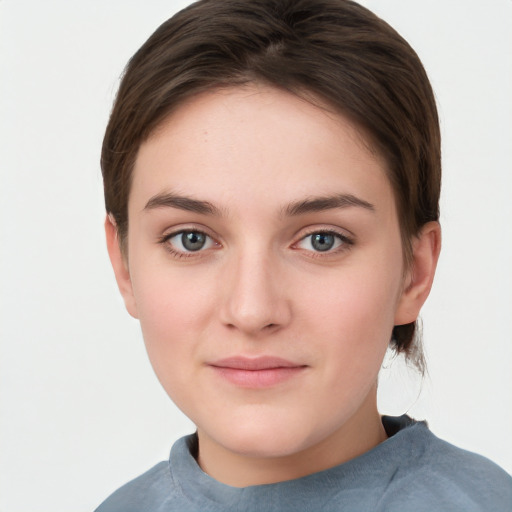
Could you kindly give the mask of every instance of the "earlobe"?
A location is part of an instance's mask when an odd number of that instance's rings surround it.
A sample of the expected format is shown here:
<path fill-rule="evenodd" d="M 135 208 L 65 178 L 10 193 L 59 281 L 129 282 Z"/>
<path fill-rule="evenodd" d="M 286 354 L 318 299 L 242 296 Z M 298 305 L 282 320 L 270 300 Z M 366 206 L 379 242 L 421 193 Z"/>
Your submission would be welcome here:
<path fill-rule="evenodd" d="M 123 254 L 119 242 L 118 233 L 116 224 L 114 219 L 109 213 L 105 220 L 105 229 L 107 248 L 118 286 L 125 303 L 126 308 L 129 314 L 135 318 L 138 318 L 135 298 L 133 293 L 133 289 L 127 260 Z"/>
<path fill-rule="evenodd" d="M 432 285 L 439 256 L 441 245 L 441 231 L 439 223 L 433 221 L 424 225 L 420 233 L 413 241 L 412 247 L 413 253 L 411 267 L 404 285 L 404 289 L 399 301 L 395 316 L 395 325 L 402 325 L 414 322 L 417 318 L 421 308 L 429 295 Z"/>

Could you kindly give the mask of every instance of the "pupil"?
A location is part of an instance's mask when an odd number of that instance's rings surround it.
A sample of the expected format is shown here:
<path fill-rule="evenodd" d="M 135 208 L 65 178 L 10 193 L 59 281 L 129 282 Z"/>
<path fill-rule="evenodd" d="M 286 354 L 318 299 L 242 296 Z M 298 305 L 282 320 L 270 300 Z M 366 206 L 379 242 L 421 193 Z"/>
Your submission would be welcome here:
<path fill-rule="evenodd" d="M 334 244 L 335 240 L 334 239 L 334 235 L 328 234 L 318 233 L 312 236 L 312 245 L 316 251 L 326 251 L 332 248 Z"/>
<path fill-rule="evenodd" d="M 188 232 L 182 234 L 182 243 L 185 248 L 190 251 L 195 251 L 200 250 L 204 246 L 206 241 L 206 237 L 204 234 L 195 232 Z"/>

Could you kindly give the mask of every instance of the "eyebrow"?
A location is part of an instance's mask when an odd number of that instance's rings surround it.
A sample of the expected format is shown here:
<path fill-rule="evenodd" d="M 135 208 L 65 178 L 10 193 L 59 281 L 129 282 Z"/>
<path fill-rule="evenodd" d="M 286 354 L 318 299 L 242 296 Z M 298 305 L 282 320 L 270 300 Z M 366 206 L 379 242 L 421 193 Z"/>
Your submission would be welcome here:
<path fill-rule="evenodd" d="M 300 201 L 292 202 L 283 209 L 284 216 L 297 216 L 305 214 L 340 208 L 357 207 L 363 208 L 373 212 L 376 208 L 372 204 L 351 194 L 338 194 L 330 196 L 310 197 Z M 174 193 L 160 193 L 150 198 L 144 208 L 144 211 L 169 207 L 206 215 L 222 216 L 222 210 L 209 201 L 199 200 L 185 196 L 178 195 Z"/>
<path fill-rule="evenodd" d="M 308 213 L 318 212 L 332 209 L 354 207 L 360 207 L 373 212 L 375 211 L 374 205 L 351 194 L 336 194 L 331 196 L 317 197 L 312 197 L 289 204 L 284 210 L 285 215 L 292 216 L 302 215 Z"/>
<path fill-rule="evenodd" d="M 200 214 L 219 216 L 221 215 L 221 210 L 211 203 L 207 201 L 199 200 L 184 196 L 179 195 L 172 193 L 162 193 L 151 197 L 145 206 L 143 210 L 150 210 L 167 207 L 171 207 Z"/>

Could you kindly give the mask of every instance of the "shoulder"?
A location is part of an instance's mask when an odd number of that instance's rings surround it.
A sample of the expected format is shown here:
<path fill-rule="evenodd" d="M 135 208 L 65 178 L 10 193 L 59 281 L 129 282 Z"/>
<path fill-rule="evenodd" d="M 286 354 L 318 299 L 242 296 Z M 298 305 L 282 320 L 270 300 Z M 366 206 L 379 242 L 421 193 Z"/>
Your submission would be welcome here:
<path fill-rule="evenodd" d="M 411 448 L 408 459 L 403 461 L 400 467 L 389 483 L 384 500 L 388 505 L 381 510 L 406 510 L 410 507 L 416 511 L 425 510 L 447 511 L 454 510 L 495 512 L 507 512 L 512 510 L 512 477 L 498 466 L 486 458 L 459 448 L 438 438 L 428 430 L 426 426 L 418 424 L 403 434 Z M 389 506 L 390 503 L 401 503 L 398 507 Z M 421 447 L 418 451 L 417 446 Z"/>
<path fill-rule="evenodd" d="M 170 510 L 190 510 L 189 499 L 183 494 L 183 481 L 193 483 L 197 477 L 199 471 L 191 454 L 191 450 L 194 446 L 195 434 L 178 439 L 172 447 L 169 460 L 159 463 L 143 474 L 121 487 L 110 496 L 97 508 L 95 512 L 166 512 Z"/>
<path fill-rule="evenodd" d="M 97 508 L 95 512 L 139 512 L 143 510 L 159 511 L 164 510 L 162 501 L 168 500 L 172 495 L 171 491 L 173 486 L 168 462 L 160 462 L 152 468 L 138 477 L 121 487 L 110 496 Z"/>

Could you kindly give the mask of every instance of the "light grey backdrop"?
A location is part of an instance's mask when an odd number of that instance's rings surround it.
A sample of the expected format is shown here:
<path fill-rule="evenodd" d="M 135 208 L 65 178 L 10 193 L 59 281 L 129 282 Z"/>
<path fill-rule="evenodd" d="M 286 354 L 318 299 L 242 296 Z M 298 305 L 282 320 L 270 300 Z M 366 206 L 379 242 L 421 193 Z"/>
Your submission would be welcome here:
<path fill-rule="evenodd" d="M 91 511 L 108 493 L 166 456 L 173 441 L 193 428 L 164 395 L 147 361 L 137 323 L 125 313 L 107 258 L 102 231 L 103 210 L 99 158 L 100 146 L 110 107 L 124 63 L 156 27 L 188 1 L 94 0 L 83 2 L 64 0 L 0 0 L 0 512 Z M 485 454 L 512 472 L 512 242 L 512 126 L 512 2 L 508 0 L 434 0 L 426 3 L 407 0 L 368 0 L 363 3 L 384 17 L 408 39 L 422 58 L 437 94 L 444 138 L 444 189 L 442 199 L 444 245 L 434 290 L 423 313 L 430 374 L 418 399 L 420 382 L 395 364 L 382 377 L 381 404 L 383 412 L 400 413 L 409 410 L 418 417 L 427 417 L 434 432 L 457 445 Z"/>

